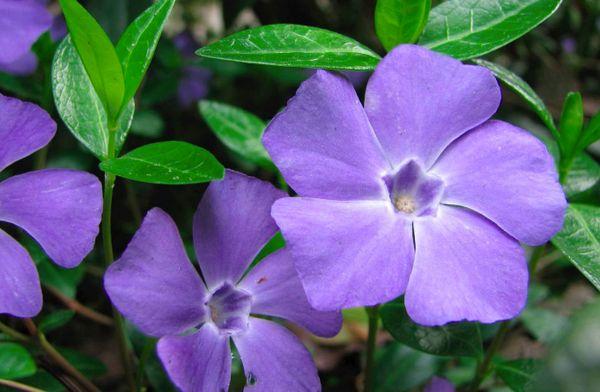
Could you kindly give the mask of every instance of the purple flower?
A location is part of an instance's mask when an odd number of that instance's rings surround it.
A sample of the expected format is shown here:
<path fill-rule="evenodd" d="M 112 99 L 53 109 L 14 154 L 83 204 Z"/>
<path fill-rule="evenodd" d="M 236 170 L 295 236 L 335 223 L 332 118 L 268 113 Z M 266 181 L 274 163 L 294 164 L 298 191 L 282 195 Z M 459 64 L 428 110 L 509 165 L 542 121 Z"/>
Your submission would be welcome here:
<path fill-rule="evenodd" d="M 87 173 L 73 170 L 46 169 L 13 176 L 0 183 L 0 221 L 11 223 L 28 232 L 41 246 L 52 260 L 61 266 L 68 268 L 75 267 L 92 250 L 99 228 L 102 206 L 101 186 L 97 178 Z M 0 95 L 0 140 L 0 172 L 9 165 L 31 154 L 49 143 L 56 131 L 56 124 L 45 111 L 33 104 Z M 0 229 L 0 313 L 7 313 L 19 317 L 31 317 L 39 313 L 42 305 L 42 296 L 39 278 L 33 261 L 25 249 L 5 232 Z"/>
<path fill-rule="evenodd" d="M 386 302 L 404 293 L 407 310 L 412 319 L 423 325 L 438 325 L 463 319 L 490 322 L 515 316 L 525 304 L 528 278 L 525 256 L 519 242 L 534 245 L 544 244 L 561 227 L 566 204 L 552 159 L 543 144 L 527 132 L 502 121 L 489 120 L 500 104 L 500 88 L 491 73 L 482 67 L 463 64 L 451 58 L 414 45 L 402 45 L 390 52 L 380 63 L 368 83 L 364 109 L 349 81 L 337 74 L 321 71 L 303 83 L 284 111 L 277 115 L 267 128 L 263 141 L 269 153 L 289 184 L 301 197 L 280 199 L 274 205 L 272 213 L 286 240 L 310 303 L 318 309 L 327 310 Z"/>
<path fill-rule="evenodd" d="M 150 211 L 120 259 L 109 268 L 105 276 L 105 288 L 116 307 L 144 333 L 160 338 L 156 350 L 173 382 L 184 391 L 227 391 L 230 379 L 231 357 L 229 338 L 233 341 L 240 355 L 248 381 L 257 391 L 304 390 L 320 390 L 318 374 L 309 353 L 294 335 L 276 323 L 253 315 L 271 316 L 290 320 L 321 336 L 334 336 L 342 325 L 340 312 L 319 312 L 310 307 L 287 250 L 283 249 L 273 253 L 245 274 L 256 255 L 278 230 L 270 215 L 272 203 L 285 195 L 268 183 L 228 170 L 224 180 L 212 183 L 204 195 L 194 218 L 194 244 L 203 279 L 197 273 L 186 254 L 175 224 L 165 212 L 157 208 Z"/>
<path fill-rule="evenodd" d="M 445 379 L 440 377 L 435 376 L 428 382 L 424 389 L 424 392 L 454 392 L 455 389 L 452 383 Z"/>
<path fill-rule="evenodd" d="M 207 69 L 193 64 L 182 66 L 182 73 L 178 88 L 177 94 L 179 103 L 184 107 L 189 107 L 193 104 L 206 97 L 209 91 L 209 84 L 212 77 L 212 72 Z M 190 33 L 184 32 L 175 37 L 173 41 L 180 52 L 185 63 L 191 63 L 195 57 L 194 54 L 199 45 L 194 40 Z"/>

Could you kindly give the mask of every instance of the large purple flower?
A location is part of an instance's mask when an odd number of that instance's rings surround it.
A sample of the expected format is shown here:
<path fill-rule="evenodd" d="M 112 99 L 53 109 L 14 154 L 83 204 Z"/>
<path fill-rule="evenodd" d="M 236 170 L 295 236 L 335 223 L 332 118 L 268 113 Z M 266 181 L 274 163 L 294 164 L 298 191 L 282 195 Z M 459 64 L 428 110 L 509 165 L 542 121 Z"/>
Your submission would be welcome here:
<path fill-rule="evenodd" d="M 80 171 L 56 169 L 46 169 L 13 176 L 0 183 L 0 221 L 12 223 L 27 231 L 41 246 L 52 260 L 61 266 L 69 268 L 77 266 L 92 249 L 99 229 L 102 206 L 101 185 L 95 176 Z M 56 125 L 44 110 L 33 104 L 0 95 L 0 172 L 9 165 L 31 154 L 49 143 L 56 131 Z M 5 232 L 0 229 L 0 313 L 7 313 L 19 317 L 31 317 L 39 313 L 42 303 L 42 296 L 39 278 L 33 261 L 25 249 Z"/>
<path fill-rule="evenodd" d="M 526 298 L 528 274 L 523 250 L 519 244 L 541 245 L 561 228 L 566 204 L 552 159 L 543 144 L 527 132 L 502 121 L 489 120 L 499 106 L 500 90 L 492 74 L 482 67 L 463 64 L 451 58 L 414 45 L 402 45 L 390 52 L 380 63 L 368 83 L 364 109 L 349 81 L 337 74 L 321 71 L 305 82 L 283 112 L 276 116 L 267 129 L 263 140 L 268 151 L 290 185 L 301 197 L 280 199 L 274 205 L 272 213 L 286 240 L 310 303 L 318 309 L 325 310 L 386 302 L 404 293 L 407 311 L 416 322 L 426 325 L 437 325 L 465 319 L 490 322 L 515 316 L 523 306 Z"/>
<path fill-rule="evenodd" d="M 249 384 L 257 391 L 304 390 L 320 390 L 317 372 L 309 354 L 295 336 L 276 323 L 253 315 L 271 316 L 292 321 L 321 336 L 334 336 L 341 328 L 341 315 L 337 312 L 319 312 L 310 307 L 287 250 L 280 250 L 264 259 L 246 274 L 246 270 L 261 249 L 278 230 L 270 215 L 272 203 L 285 195 L 270 184 L 228 170 L 224 180 L 212 183 L 204 195 L 194 218 L 194 243 L 203 279 L 197 273 L 187 256 L 175 224 L 165 212 L 157 208 L 151 210 L 121 258 L 110 267 L 105 276 L 105 287 L 112 301 L 120 311 L 146 334 L 159 337 L 158 354 L 173 382 L 184 391 L 224 391 L 228 389 L 230 378 L 231 356 L 229 341 L 231 337 L 239 352 Z"/>

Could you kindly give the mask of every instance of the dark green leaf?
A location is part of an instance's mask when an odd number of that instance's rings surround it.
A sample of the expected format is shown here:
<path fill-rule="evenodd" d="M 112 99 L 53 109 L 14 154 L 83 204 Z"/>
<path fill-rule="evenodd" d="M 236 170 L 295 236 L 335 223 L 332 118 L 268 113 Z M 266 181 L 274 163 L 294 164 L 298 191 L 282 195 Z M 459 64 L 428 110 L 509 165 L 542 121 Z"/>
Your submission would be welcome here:
<path fill-rule="evenodd" d="M 198 50 L 197 54 L 204 57 L 249 63 L 291 67 L 365 71 L 374 69 L 380 59 L 378 55 L 363 45 L 352 39 L 334 32 L 314 27 L 289 24 L 274 24 L 248 29 L 231 35 Z"/>
<path fill-rule="evenodd" d="M 554 13 L 560 4 L 562 0 L 448 0 L 437 6 L 431 10 L 428 22 L 420 39 L 419 43 L 433 50 L 450 55 L 458 59 L 467 59 L 477 57 L 499 48 L 511 42 L 530 31 Z"/>
<path fill-rule="evenodd" d="M 529 390 L 533 378 L 533 374 L 537 371 L 539 365 L 538 361 L 531 359 L 516 359 L 518 360 L 505 361 L 499 362 L 495 364 L 495 370 L 497 375 L 515 392 L 524 392 Z"/>
<path fill-rule="evenodd" d="M 107 371 L 106 366 L 99 360 L 95 358 L 81 353 L 72 349 L 60 348 L 59 351 L 73 366 L 87 377 L 91 378 L 100 376 L 104 375 Z"/>
<path fill-rule="evenodd" d="M 375 375 L 375 391 L 380 392 L 399 392 L 413 389 L 424 383 L 435 374 L 440 365 L 440 359 L 434 356 L 420 352 L 396 342 L 392 342 L 391 344 L 376 352 Z"/>
<path fill-rule="evenodd" d="M 158 138 L 163 135 L 165 125 L 163 120 L 160 116 L 160 114 L 152 110 L 146 110 L 144 111 L 136 112 L 131 125 L 131 133 L 150 138 Z"/>
<path fill-rule="evenodd" d="M 583 127 L 583 104 L 581 94 L 570 92 L 567 96 L 564 102 L 559 127 L 559 140 L 558 142 L 561 153 L 561 159 L 568 159 L 574 156 L 576 147 L 580 139 Z"/>
<path fill-rule="evenodd" d="M 378 0 L 375 9 L 375 29 L 378 37 L 385 49 L 389 51 L 396 46 L 403 43 L 413 43 L 418 39 L 426 24 L 431 6 L 431 0 Z"/>
<path fill-rule="evenodd" d="M 59 381 L 46 371 L 42 370 L 38 370 L 34 375 L 19 379 L 19 381 L 25 384 L 42 390 L 45 392 L 65 392 L 66 388 Z M 0 388 L 0 391 L 4 392 L 5 391 Z"/>
<path fill-rule="evenodd" d="M 42 332 L 46 333 L 59 328 L 63 326 L 69 322 L 74 316 L 75 312 L 71 310 L 60 310 L 49 314 L 46 316 L 39 322 L 38 327 Z"/>
<path fill-rule="evenodd" d="M 36 372 L 36 366 L 34 360 L 26 349 L 20 345 L 15 343 L 0 343 L 0 379 L 15 379 L 32 375 Z"/>
<path fill-rule="evenodd" d="M 582 150 L 596 141 L 600 140 L 600 112 L 597 112 L 592 118 L 589 122 L 583 133 L 583 135 L 578 146 L 578 150 Z"/>
<path fill-rule="evenodd" d="M 167 141 L 143 146 L 134 150 L 119 158 L 103 161 L 100 166 L 103 171 L 114 174 L 127 179 L 149 183 L 175 185 L 200 183 L 222 178 L 224 174 L 224 168 L 211 153 L 202 148 L 185 142 L 173 141 Z"/>

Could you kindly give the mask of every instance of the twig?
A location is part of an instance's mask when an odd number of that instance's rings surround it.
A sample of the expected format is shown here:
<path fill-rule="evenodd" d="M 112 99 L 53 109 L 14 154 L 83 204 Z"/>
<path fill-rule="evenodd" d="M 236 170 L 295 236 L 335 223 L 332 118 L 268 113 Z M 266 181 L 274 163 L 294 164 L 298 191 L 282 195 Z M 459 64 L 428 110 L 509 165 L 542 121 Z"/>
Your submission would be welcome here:
<path fill-rule="evenodd" d="M 84 317 L 103 325 L 110 327 L 114 326 L 114 322 L 111 318 L 92 309 L 87 307 L 76 300 L 69 297 L 62 293 L 58 290 L 53 287 L 49 286 L 45 286 L 45 289 L 49 292 L 64 304 L 68 308 L 79 314 Z"/>
<path fill-rule="evenodd" d="M 0 385 L 6 386 L 14 389 L 19 391 L 30 392 L 45 392 L 42 390 L 25 384 L 10 380 L 2 379 L 0 379 Z"/>

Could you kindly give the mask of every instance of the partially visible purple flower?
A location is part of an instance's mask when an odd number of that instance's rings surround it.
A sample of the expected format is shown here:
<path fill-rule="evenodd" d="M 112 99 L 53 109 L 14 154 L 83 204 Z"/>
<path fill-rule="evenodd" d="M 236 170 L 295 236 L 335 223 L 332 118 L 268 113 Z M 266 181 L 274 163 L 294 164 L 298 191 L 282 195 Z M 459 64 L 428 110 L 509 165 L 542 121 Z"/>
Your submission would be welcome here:
<path fill-rule="evenodd" d="M 99 228 L 102 206 L 101 186 L 97 178 L 87 173 L 73 170 L 46 169 L 13 176 L 0 183 L 0 221 L 11 223 L 24 229 L 37 241 L 52 260 L 61 266 L 68 268 L 75 267 L 92 250 Z M 55 136 L 56 124 L 45 111 L 33 104 L 0 95 L 0 162 L 0 171 L 46 145 Z M 6 313 L 19 317 L 33 317 L 41 310 L 42 296 L 39 278 L 33 261 L 25 249 L 5 232 L 0 229 L 0 313 Z"/>
<path fill-rule="evenodd" d="M 565 37 L 560 41 L 561 45 L 562 48 L 565 53 L 571 54 L 575 53 L 577 44 L 576 40 L 572 37 Z"/>
<path fill-rule="evenodd" d="M 455 389 L 452 383 L 445 379 L 440 377 L 434 376 L 427 384 L 424 389 L 424 392 L 454 392 Z"/>
<path fill-rule="evenodd" d="M 180 104 L 184 107 L 189 107 L 207 96 L 209 91 L 209 84 L 212 77 L 212 71 L 194 64 L 189 64 L 182 67 L 182 75 L 179 83 L 178 92 L 178 99 Z M 194 52 L 199 46 L 188 32 L 184 32 L 174 38 L 174 44 L 179 50 L 185 63 L 190 63 L 194 58 Z"/>
<path fill-rule="evenodd" d="M 160 338 L 157 348 L 159 356 L 171 379 L 182 391 L 227 391 L 229 386 L 231 367 L 230 337 L 239 352 L 249 384 L 258 391 L 320 390 L 317 371 L 309 353 L 294 335 L 276 323 L 253 315 L 270 316 L 289 320 L 320 336 L 334 336 L 342 325 L 340 312 L 319 312 L 310 307 L 287 250 L 283 249 L 272 254 L 245 273 L 257 254 L 278 230 L 269 213 L 274 201 L 286 195 L 267 183 L 229 170 L 222 181 L 211 183 L 203 197 L 194 218 L 194 244 L 203 279 L 197 273 L 187 256 L 175 224 L 167 214 L 158 208 L 149 211 L 141 226 L 123 254 L 108 270 L 105 276 L 105 288 L 115 306 L 144 333 Z"/>
<path fill-rule="evenodd" d="M 423 325 L 437 325 L 460 320 L 492 322 L 513 317 L 524 307 L 527 292 L 528 274 L 524 252 L 519 242 L 537 246 L 544 243 L 562 227 L 566 203 L 552 158 L 542 143 L 529 133 L 502 121 L 489 120 L 501 102 L 500 89 L 493 75 L 483 67 L 462 64 L 456 60 L 415 45 L 401 45 L 389 53 L 378 65 L 367 86 L 364 109 L 349 81 L 337 74 L 321 70 L 301 85 L 296 95 L 268 126 L 263 139 L 266 148 L 286 180 L 300 197 L 280 199 L 274 204 L 272 214 L 286 240 L 310 303 L 318 309 L 327 310 L 382 303 L 404 294 L 407 310 L 412 319 Z"/>

